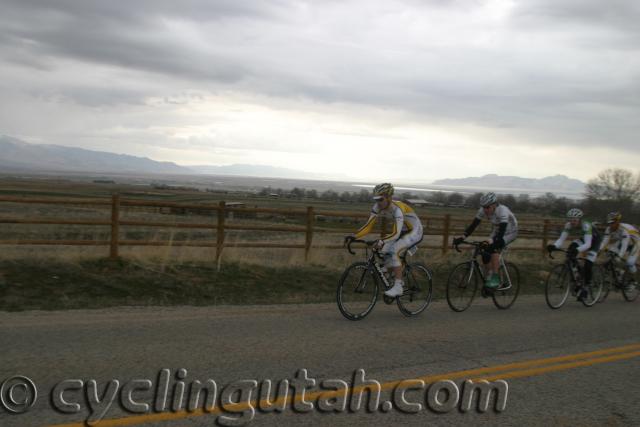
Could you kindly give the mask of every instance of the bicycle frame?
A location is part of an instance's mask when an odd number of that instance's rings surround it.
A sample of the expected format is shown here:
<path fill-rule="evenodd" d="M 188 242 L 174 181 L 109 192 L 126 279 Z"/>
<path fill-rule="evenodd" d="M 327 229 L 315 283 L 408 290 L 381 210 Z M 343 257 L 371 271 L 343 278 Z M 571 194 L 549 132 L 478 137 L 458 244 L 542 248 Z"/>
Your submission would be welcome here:
<path fill-rule="evenodd" d="M 578 262 L 578 257 L 571 257 L 567 256 L 565 259 L 564 264 L 566 268 L 570 273 L 571 280 L 573 285 L 581 285 L 581 279 L 578 275 L 582 269 Z M 549 256 L 553 259 L 551 255 Z M 565 252 L 567 251 L 562 251 Z"/>
<path fill-rule="evenodd" d="M 366 251 L 365 260 L 354 263 L 345 269 L 338 284 L 337 295 L 338 308 L 345 317 L 350 320 L 361 320 L 369 314 L 378 300 L 381 284 L 384 291 L 392 288 L 390 276 L 384 272 L 382 264 L 379 260 L 383 258 L 382 254 L 375 248 L 368 249 L 375 243 L 366 240 L 344 240 L 351 255 L 356 253 L 351 249 L 351 243 L 356 242 L 365 244 Z M 432 295 L 432 273 L 423 263 L 407 263 L 406 254 L 400 256 L 403 268 L 403 277 L 405 284 L 402 295 L 392 297 L 382 293 L 385 304 L 396 302 L 401 313 L 407 317 L 416 316 L 425 310 L 431 301 Z M 355 293 L 364 294 L 364 298 L 359 301 L 365 304 L 358 304 L 358 300 L 348 298 Z M 348 280 L 349 274 L 354 271 L 359 271 L 359 275 L 351 277 L 357 281 Z M 350 287 L 349 282 L 356 286 Z"/>
<path fill-rule="evenodd" d="M 384 288 L 384 290 L 390 289 L 391 285 L 388 280 L 386 276 L 382 270 L 379 263 L 377 262 L 377 258 L 383 259 L 379 252 L 375 249 L 371 248 L 371 251 L 369 251 L 370 244 L 367 243 L 367 246 L 365 247 L 367 270 L 365 271 L 375 271 L 377 278 L 381 280 Z M 348 251 L 353 254 L 356 254 L 351 249 L 350 242 L 348 246 Z"/>
<path fill-rule="evenodd" d="M 389 290 L 392 286 L 387 277 L 384 273 L 378 261 L 383 259 L 383 257 L 378 250 L 372 248 L 370 253 L 369 249 L 372 244 L 372 242 L 357 241 L 360 243 L 366 243 L 367 246 L 365 247 L 367 270 L 372 270 L 376 272 L 377 278 L 381 280 L 383 284 L 384 290 Z M 406 262 L 406 258 L 408 255 L 409 247 L 400 257 L 402 264 L 403 272 L 403 276 L 406 276 L 411 270 L 411 266 Z M 346 249 L 352 254 L 356 254 L 351 249 L 351 241 Z"/>
<path fill-rule="evenodd" d="M 461 242 L 464 244 L 475 246 L 474 247 L 468 262 L 474 267 L 469 269 L 469 276 L 466 280 L 470 280 L 474 270 L 479 274 L 483 284 L 487 280 L 483 270 L 480 266 L 480 262 L 478 262 L 477 258 L 482 255 L 483 246 L 483 242 Z M 499 270 L 504 272 L 507 280 L 508 286 L 499 288 L 495 290 L 507 290 L 512 287 L 512 283 L 506 264 L 504 255 L 507 251 L 507 247 L 501 252 L 499 254 Z M 456 250 L 459 250 L 456 245 Z"/>
<path fill-rule="evenodd" d="M 621 289 L 623 286 L 623 276 L 619 275 L 615 265 L 615 259 L 619 255 L 608 252 L 609 258 L 603 265 L 605 273 L 610 273 L 614 280 L 613 284 L 617 289 Z M 628 268 L 625 264 L 623 274 L 628 272 Z"/>
<path fill-rule="evenodd" d="M 583 267 L 579 264 L 579 260 L 584 260 L 584 258 L 566 256 L 563 264 L 566 270 L 568 270 L 570 274 L 571 284 L 574 286 L 569 290 L 574 297 L 576 294 L 575 288 L 584 284 L 583 279 Z M 567 254 L 567 251 L 560 249 L 555 250 Z M 555 259 L 550 252 L 548 256 L 552 259 Z"/>

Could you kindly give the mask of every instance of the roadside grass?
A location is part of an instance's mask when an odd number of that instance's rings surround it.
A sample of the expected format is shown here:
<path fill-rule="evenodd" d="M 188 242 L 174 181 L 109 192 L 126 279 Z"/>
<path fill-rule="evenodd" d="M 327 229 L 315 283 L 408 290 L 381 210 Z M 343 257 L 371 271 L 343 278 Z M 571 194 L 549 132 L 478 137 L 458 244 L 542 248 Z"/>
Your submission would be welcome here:
<path fill-rule="evenodd" d="M 213 263 L 197 262 L 168 263 L 164 262 L 141 262 L 129 259 L 108 260 L 95 258 L 74 261 L 54 259 L 17 259 L 0 261 L 0 310 L 7 311 L 76 309 L 81 308 L 102 308 L 116 306 L 163 306 L 186 305 L 196 306 L 306 303 L 334 302 L 337 284 L 345 264 L 339 264 L 337 269 L 315 264 L 308 265 L 276 266 L 231 262 L 223 263 L 219 271 Z M 548 266 L 542 263 L 519 264 L 522 295 L 544 292 L 543 282 Z M 454 262 L 433 263 L 434 279 L 434 299 L 444 298 L 447 278 Z"/>

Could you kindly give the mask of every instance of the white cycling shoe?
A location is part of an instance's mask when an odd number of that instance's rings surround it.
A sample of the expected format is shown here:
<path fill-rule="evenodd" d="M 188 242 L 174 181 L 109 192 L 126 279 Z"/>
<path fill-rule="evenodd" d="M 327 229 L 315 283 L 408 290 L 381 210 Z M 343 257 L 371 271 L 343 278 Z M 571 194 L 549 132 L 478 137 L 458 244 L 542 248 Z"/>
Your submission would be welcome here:
<path fill-rule="evenodd" d="M 402 283 L 400 282 L 396 282 L 393 287 L 383 293 L 387 296 L 392 297 L 402 296 L 403 292 L 404 292 Z"/>

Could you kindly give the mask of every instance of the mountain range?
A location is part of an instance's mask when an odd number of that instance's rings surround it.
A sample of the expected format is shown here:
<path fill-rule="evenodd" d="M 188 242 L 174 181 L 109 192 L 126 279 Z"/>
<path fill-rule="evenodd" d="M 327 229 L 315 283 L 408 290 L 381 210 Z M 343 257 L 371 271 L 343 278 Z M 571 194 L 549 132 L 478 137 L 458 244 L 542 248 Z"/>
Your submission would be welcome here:
<path fill-rule="evenodd" d="M 55 145 L 35 144 L 27 143 L 18 139 L 6 136 L 0 136 L 0 167 L 3 171 L 12 172 L 34 171 L 49 172 L 76 172 L 150 174 L 193 174 L 192 170 L 171 162 L 159 162 L 143 157 L 89 150 L 78 148 Z"/>
<path fill-rule="evenodd" d="M 0 172 L 26 172 L 91 173 L 175 175 L 223 175 L 297 179 L 328 179 L 324 176 L 292 169 L 261 165 L 238 164 L 223 166 L 206 165 L 184 166 L 171 162 L 160 162 L 143 157 L 55 145 L 27 143 L 19 139 L 7 136 L 0 136 Z M 585 184 L 578 180 L 559 175 L 536 179 L 490 174 L 485 176 L 456 179 L 443 179 L 432 182 L 431 186 L 454 188 L 478 189 L 483 192 L 487 189 L 517 191 L 553 191 L 573 193 L 582 193 Z M 346 177 L 332 177 L 337 180 Z"/>
<path fill-rule="evenodd" d="M 556 191 L 574 193 L 583 193 L 585 185 L 582 181 L 570 178 L 564 175 L 560 175 L 550 176 L 538 179 L 530 178 L 524 178 L 516 176 L 502 176 L 494 174 L 488 174 L 480 177 L 472 177 L 457 179 L 443 179 L 435 181 L 431 184 L 441 186 L 486 189 L 492 189 L 496 190 L 500 189 L 519 190 Z"/>

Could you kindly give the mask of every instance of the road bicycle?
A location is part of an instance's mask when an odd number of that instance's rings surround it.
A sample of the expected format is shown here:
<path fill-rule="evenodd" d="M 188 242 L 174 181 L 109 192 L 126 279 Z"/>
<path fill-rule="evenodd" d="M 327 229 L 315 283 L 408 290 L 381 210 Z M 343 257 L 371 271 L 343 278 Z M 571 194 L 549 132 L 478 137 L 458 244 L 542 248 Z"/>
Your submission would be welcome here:
<path fill-rule="evenodd" d="M 558 264 L 553 267 L 549 273 L 545 288 L 545 298 L 549 307 L 553 309 L 559 309 L 564 305 L 568 298 L 569 294 L 576 296 L 580 287 L 586 287 L 587 292 L 586 297 L 578 299 L 586 306 L 590 307 L 597 303 L 602 292 L 603 286 L 603 276 L 601 267 L 594 264 L 591 285 L 586 285 L 583 280 L 584 274 L 583 259 L 579 259 L 565 250 L 559 249 L 554 250 L 566 254 L 565 260 L 562 264 Z M 549 258 L 554 259 L 551 252 L 549 252 Z"/>
<path fill-rule="evenodd" d="M 476 294 L 479 281 L 482 285 L 481 293 L 484 298 L 491 297 L 496 307 L 500 309 L 507 309 L 513 305 L 517 298 L 520 287 L 519 271 L 515 264 L 505 261 L 505 250 L 500 254 L 499 285 L 495 290 L 484 286 L 486 279 L 483 269 L 477 259 L 489 245 L 485 242 L 463 241 L 453 247 L 460 253 L 459 245 L 468 245 L 473 247 L 469 260 L 456 265 L 449 275 L 446 292 L 447 302 L 450 308 L 457 312 L 462 312 L 469 308 Z"/>
<path fill-rule="evenodd" d="M 627 266 L 620 268 L 616 266 L 616 259 L 620 258 L 617 253 L 608 250 L 606 253 L 608 260 L 601 266 L 604 276 L 603 289 L 600 297 L 599 302 L 603 302 L 607 297 L 612 288 L 615 292 L 621 292 L 626 301 L 631 302 L 635 300 L 640 293 L 637 284 L 634 279 L 633 274 L 629 271 Z"/>
<path fill-rule="evenodd" d="M 345 269 L 339 281 L 337 289 L 337 304 L 341 313 L 349 320 L 360 320 L 366 317 L 373 309 L 377 301 L 380 291 L 380 286 L 385 291 L 392 287 L 391 276 L 385 269 L 381 263 L 383 256 L 374 246 L 375 242 L 362 240 L 349 240 L 347 246 L 348 253 L 355 254 L 351 247 L 352 243 L 365 243 L 365 251 L 366 261 L 355 262 Z M 407 263 L 406 257 L 412 255 L 418 247 L 414 246 L 403 252 L 400 257 L 403 267 L 404 293 L 397 297 L 390 297 L 383 294 L 383 299 L 386 304 L 391 304 L 395 301 L 401 313 L 408 317 L 417 315 L 425 310 L 432 300 L 432 271 L 422 263 L 417 262 Z"/>

